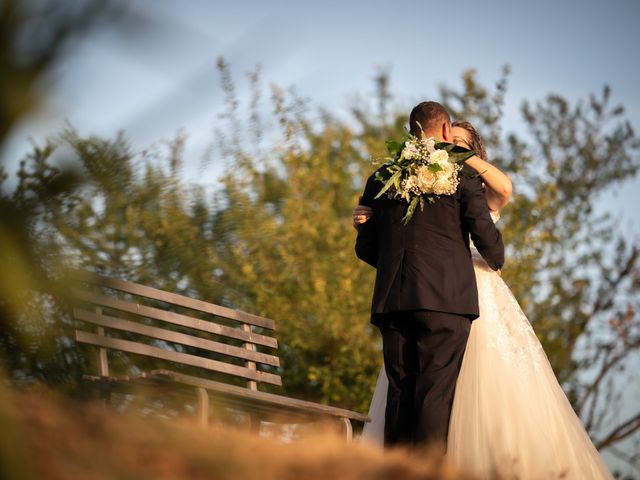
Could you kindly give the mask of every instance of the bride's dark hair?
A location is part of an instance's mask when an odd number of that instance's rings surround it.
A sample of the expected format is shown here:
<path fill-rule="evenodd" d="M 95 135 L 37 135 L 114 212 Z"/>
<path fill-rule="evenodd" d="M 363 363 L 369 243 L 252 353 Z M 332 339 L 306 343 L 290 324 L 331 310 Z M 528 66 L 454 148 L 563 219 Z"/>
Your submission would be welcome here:
<path fill-rule="evenodd" d="M 454 127 L 458 127 L 463 128 L 469 132 L 471 139 L 469 147 L 476 152 L 477 156 L 487 161 L 487 156 L 485 147 L 481 137 L 478 132 L 475 128 L 470 122 L 466 121 L 456 121 L 451 124 L 453 128 Z"/>

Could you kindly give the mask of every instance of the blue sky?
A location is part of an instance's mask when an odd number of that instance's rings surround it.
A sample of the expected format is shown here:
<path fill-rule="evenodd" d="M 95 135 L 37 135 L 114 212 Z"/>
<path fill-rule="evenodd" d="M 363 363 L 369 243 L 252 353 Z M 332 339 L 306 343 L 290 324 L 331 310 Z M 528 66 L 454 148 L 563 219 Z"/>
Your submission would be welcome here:
<path fill-rule="evenodd" d="M 399 0 L 379 1 L 219 1 L 131 0 L 128 4 L 145 22 L 133 32 L 106 28 L 70 48 L 68 58 L 43 83 L 50 93 L 46 108 L 24 121 L 14 132 L 2 155 L 10 171 L 30 148 L 29 137 L 41 143 L 47 135 L 59 132 L 67 120 L 83 134 L 111 136 L 123 128 L 137 150 L 174 135 L 180 128 L 189 135 L 185 176 L 204 183 L 215 183 L 216 165 L 202 176 L 199 168 L 223 102 L 215 62 L 220 54 L 229 61 L 241 92 L 246 90 L 245 73 L 259 63 L 263 68 L 264 84 L 295 85 L 300 94 L 311 99 L 313 104 L 342 115 L 353 95 L 371 96 L 376 67 L 389 68 L 395 101 L 408 109 L 418 101 L 437 97 L 438 84 L 459 86 L 461 72 L 474 67 L 481 81 L 491 86 L 499 77 L 502 64 L 512 65 L 503 121 L 506 130 L 523 131 L 518 110 L 524 98 L 535 102 L 553 91 L 573 101 L 601 91 L 605 84 L 611 85 L 613 104 L 622 103 L 634 128 L 640 131 L 640 27 L 640 0 L 579 1 L 469 1 L 443 2 Z M 626 218 L 631 231 L 640 232 L 640 209 L 634 208 L 640 197 L 640 180 L 634 179 L 618 195 L 607 198 L 602 207 Z"/>
<path fill-rule="evenodd" d="M 460 86 L 460 75 L 465 69 L 476 68 L 479 80 L 491 86 L 499 77 L 502 65 L 509 63 L 512 69 L 504 113 L 505 130 L 524 131 L 518 110 L 524 98 L 534 102 L 552 91 L 573 100 L 601 91 L 605 84 L 612 86 L 614 103 L 623 103 L 634 128 L 640 129 L 639 58 L 640 32 L 635 24 L 640 16 L 640 2 L 635 0 L 540 2 L 502 1 L 483 2 L 463 0 L 458 2 L 400 1 L 305 2 L 284 0 L 267 2 L 249 1 L 228 2 L 193 0 L 186 2 L 133 0 L 127 3 L 145 22 L 133 32 L 107 28 L 71 47 L 69 57 L 44 83 L 50 93 L 48 107 L 17 127 L 2 155 L 11 169 L 29 148 L 29 136 L 39 142 L 69 122 L 84 134 L 112 135 L 124 128 L 136 149 L 142 149 L 159 140 L 172 137 L 180 128 L 188 134 L 186 178 L 213 184 L 219 170 L 215 163 L 203 176 L 200 166 L 223 102 L 214 60 L 222 54 L 230 63 L 241 94 L 247 91 L 244 73 L 262 64 L 264 84 L 292 85 L 314 104 L 345 115 L 347 103 L 356 95 L 365 97 L 373 95 L 373 79 L 378 67 L 389 68 L 395 103 L 409 108 L 418 101 L 436 97 L 438 84 Z M 632 208 L 639 198 L 640 180 L 635 180 L 605 202 L 606 208 L 630 220 L 635 232 L 640 232 L 640 210 Z"/>
<path fill-rule="evenodd" d="M 613 101 L 623 103 L 634 126 L 640 129 L 640 95 L 638 91 L 640 33 L 635 24 L 640 16 L 640 2 L 629 0 L 566 2 L 476 2 L 381 1 L 355 2 L 322 1 L 224 2 L 193 0 L 186 2 L 133 0 L 130 5 L 146 21 L 146 26 L 125 34 L 116 30 L 105 30 L 73 47 L 69 60 L 54 72 L 47 84 L 52 87 L 49 108 L 28 121 L 15 132 L 5 156 L 15 161 L 28 148 L 27 135 L 38 140 L 60 128 L 66 118 L 83 133 L 111 134 L 125 128 L 134 145 L 141 148 L 161 138 L 171 137 L 180 127 L 190 135 L 189 152 L 194 161 L 211 137 L 211 131 L 222 103 L 214 59 L 223 54 L 231 64 L 242 92 L 244 73 L 260 62 L 265 83 L 295 86 L 302 95 L 335 112 L 343 110 L 353 95 L 371 96 L 376 67 L 389 67 L 397 103 L 408 107 L 420 100 L 436 97 L 438 84 L 460 85 L 460 73 L 467 68 L 476 68 L 481 81 L 492 85 L 499 76 L 501 66 L 509 62 L 512 68 L 505 112 L 505 127 L 517 131 L 522 127 L 518 112 L 523 99 L 536 100 L 553 91 L 571 99 L 582 98 L 608 84 L 613 88 Z"/>

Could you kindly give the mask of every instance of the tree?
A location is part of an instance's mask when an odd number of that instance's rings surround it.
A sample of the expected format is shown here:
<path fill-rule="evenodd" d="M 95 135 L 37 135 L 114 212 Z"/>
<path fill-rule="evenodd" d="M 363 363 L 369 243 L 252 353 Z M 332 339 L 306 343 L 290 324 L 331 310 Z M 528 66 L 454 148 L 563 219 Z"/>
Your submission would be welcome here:
<path fill-rule="evenodd" d="M 43 339 L 44 331 L 37 321 L 22 326 L 16 320 L 25 312 L 37 317 L 51 305 L 39 309 L 28 292 L 54 292 L 56 283 L 49 281 L 48 272 L 42 268 L 32 227 L 39 210 L 49 202 L 63 197 L 76 188 L 80 180 L 76 171 L 53 167 L 49 158 L 53 151 L 51 145 L 35 148 L 29 159 L 34 175 L 20 180 L 23 193 L 17 192 L 13 195 L 4 189 L 8 175 L 2 163 L 6 158 L 0 159 L 0 248 L 3 257 L 0 266 L 0 343 L 5 351 L 3 365 L 9 358 L 7 368 L 14 372 L 22 371 L 15 362 L 21 363 L 30 351 L 33 357 L 50 358 L 56 355 L 56 348 L 34 349 L 31 341 L 37 338 L 40 345 L 48 344 Z M 97 28 L 101 20 L 113 21 L 124 13 L 118 5 L 91 0 L 80 2 L 2 0 L 0 4 L 0 78 L 3 88 L 0 94 L 0 148 L 21 120 L 41 107 L 48 92 L 51 71 L 68 53 L 71 43 Z M 28 368 L 24 375 L 28 378 L 32 369 Z"/>
<path fill-rule="evenodd" d="M 44 148 L 36 148 L 18 171 L 19 184 L 11 199 L 12 204 L 29 213 L 23 221 L 26 228 L 31 261 L 27 258 L 21 268 L 4 267 L 8 278 L 37 269 L 42 280 L 31 284 L 5 285 L 6 298 L 16 301 L 14 307 L 7 316 L 7 325 L 0 338 L 10 371 L 18 381 L 24 376 L 73 390 L 87 363 L 72 340 L 74 323 L 68 306 L 70 289 L 61 279 L 69 276 L 68 268 L 94 271 L 197 297 L 218 299 L 220 287 L 210 275 L 216 263 L 211 239 L 207 235 L 206 225 L 208 212 L 202 190 L 182 185 L 180 178 L 182 140 L 178 138 L 170 144 L 159 162 L 153 158 L 161 152 L 134 155 L 122 135 L 113 140 L 103 140 L 95 137 L 81 138 L 71 129 L 60 136 L 49 140 Z M 82 180 L 71 188 L 53 189 L 66 172 L 50 165 L 55 154 L 64 155 L 76 164 L 74 170 Z M 21 253 L 16 247 L 13 256 Z"/>
<path fill-rule="evenodd" d="M 376 332 L 368 325 L 369 287 L 373 279 L 373 271 L 362 268 L 353 254 L 354 233 L 350 221 L 350 212 L 358 197 L 361 178 L 370 165 L 353 131 L 325 114 L 319 128 L 314 129 L 299 99 L 274 87 L 272 96 L 276 122 L 281 129 L 276 145 L 267 155 L 258 157 L 242 145 L 255 145 L 232 140 L 225 150 L 231 165 L 222 178 L 223 189 L 218 196 L 213 231 L 226 302 L 235 307 L 254 312 L 277 320 L 283 363 L 283 382 L 288 393 L 345 406 L 366 410 L 381 361 Z M 229 106 L 237 105 L 229 82 L 225 81 Z M 225 63 L 220 62 L 223 78 L 229 78 Z M 236 112 L 232 107 L 229 117 L 233 125 Z"/>

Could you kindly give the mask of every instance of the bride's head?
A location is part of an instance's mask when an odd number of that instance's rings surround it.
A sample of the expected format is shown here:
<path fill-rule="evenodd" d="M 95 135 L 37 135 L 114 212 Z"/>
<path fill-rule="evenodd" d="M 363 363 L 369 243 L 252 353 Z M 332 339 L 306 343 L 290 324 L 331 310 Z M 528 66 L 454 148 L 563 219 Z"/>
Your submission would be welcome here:
<path fill-rule="evenodd" d="M 451 133 L 453 138 L 453 142 L 461 145 L 475 151 L 478 157 L 479 157 L 486 161 L 487 157 L 486 151 L 482 139 L 477 131 L 470 122 L 464 121 L 456 121 L 451 124 Z"/>

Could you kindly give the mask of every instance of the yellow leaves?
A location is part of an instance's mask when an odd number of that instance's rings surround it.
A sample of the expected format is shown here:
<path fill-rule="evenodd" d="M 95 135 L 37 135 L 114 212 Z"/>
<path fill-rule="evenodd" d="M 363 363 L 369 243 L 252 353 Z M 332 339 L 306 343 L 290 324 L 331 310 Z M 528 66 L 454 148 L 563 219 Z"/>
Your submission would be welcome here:
<path fill-rule="evenodd" d="M 324 295 L 325 293 L 326 281 L 324 278 L 320 277 L 316 277 L 313 281 L 314 287 L 316 294 L 320 295 Z"/>
<path fill-rule="evenodd" d="M 241 268 L 242 274 L 247 277 L 253 279 L 255 278 L 254 269 L 252 264 L 250 263 L 246 263 L 241 266 Z"/>

